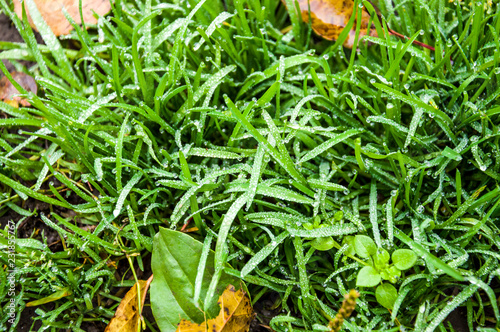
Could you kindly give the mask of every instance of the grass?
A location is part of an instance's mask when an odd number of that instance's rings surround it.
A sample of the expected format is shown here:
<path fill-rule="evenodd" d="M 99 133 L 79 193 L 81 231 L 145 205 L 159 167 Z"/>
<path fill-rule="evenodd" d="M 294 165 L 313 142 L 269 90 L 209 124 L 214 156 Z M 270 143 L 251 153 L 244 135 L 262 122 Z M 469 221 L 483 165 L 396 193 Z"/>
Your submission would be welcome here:
<path fill-rule="evenodd" d="M 60 235 L 59 250 L 53 251 L 45 233 L 34 231 L 29 238 L 16 238 L 15 296 L 9 296 L 7 278 L 9 273 L 8 229 L 1 230 L 0 302 L 3 308 L 0 326 L 15 331 L 21 314 L 11 326 L 7 312 L 12 297 L 20 314 L 29 302 L 50 296 L 61 297 L 48 305 L 37 305 L 33 319 L 43 325 L 40 329 L 82 331 L 92 323 L 108 322 L 120 301 L 117 288 L 133 286 L 136 271 L 150 271 L 148 263 L 155 235 L 160 226 L 178 230 L 187 223 L 200 229 L 192 235 L 203 242 L 207 234 L 214 237 L 215 265 L 232 264 L 225 272 L 243 278 L 255 303 L 274 291 L 280 295 L 274 306 L 283 310 L 269 322 L 274 331 L 324 330 L 339 308 L 344 294 L 354 287 L 361 293 L 354 316 L 343 324 L 347 331 L 455 331 L 445 317 L 460 306 L 466 313 L 469 330 L 498 331 L 500 184 L 499 112 L 500 10 L 497 1 L 380 1 L 383 22 L 372 16 L 380 37 L 367 37 L 352 50 L 319 38 L 279 1 L 262 0 L 242 1 L 115 1 L 112 12 L 92 30 L 77 29 L 59 41 L 36 15 L 32 15 L 46 45 L 37 45 L 31 27 L 12 13 L 10 4 L 0 0 L 2 11 L 11 17 L 26 43 L 0 42 L 0 57 L 36 77 L 41 93 L 26 95 L 33 107 L 16 109 L 0 101 L 0 216 L 21 215 L 17 223 L 41 221 Z M 356 287 L 357 270 L 369 262 L 356 256 L 349 244 L 355 234 L 371 237 L 379 250 L 413 249 L 419 259 L 396 280 L 397 297 L 391 311 L 378 304 L 373 287 Z M 435 47 L 435 53 L 383 34 L 385 27 Z M 42 214 L 25 208 L 27 199 L 48 203 L 49 211 Z M 310 240 L 332 238 L 331 250 L 317 250 Z M 30 68 L 22 67 L 21 59 L 37 62 Z M 157 331 L 155 321 L 147 320 L 148 330 Z"/>

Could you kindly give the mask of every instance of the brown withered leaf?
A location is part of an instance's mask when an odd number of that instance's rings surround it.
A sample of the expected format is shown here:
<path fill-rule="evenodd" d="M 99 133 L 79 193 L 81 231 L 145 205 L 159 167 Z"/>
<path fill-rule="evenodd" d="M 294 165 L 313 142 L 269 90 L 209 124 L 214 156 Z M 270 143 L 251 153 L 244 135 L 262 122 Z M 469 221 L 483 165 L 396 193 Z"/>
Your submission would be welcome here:
<path fill-rule="evenodd" d="M 31 106 L 29 102 L 25 98 L 18 96 L 19 92 L 14 86 L 8 78 L 5 76 L 0 79 L 0 99 L 9 104 L 15 107 L 19 107 L 19 103 L 23 106 Z M 22 87 L 27 91 L 30 91 L 37 95 L 37 86 L 34 78 L 22 72 L 17 72 L 15 71 L 10 73 L 15 81 Z"/>
<path fill-rule="evenodd" d="M 229 284 L 219 299 L 218 303 L 221 308 L 218 316 L 215 318 L 199 324 L 194 323 L 187 320 L 182 320 L 178 325 L 176 332 L 247 332 L 254 315 L 250 300 L 245 291 L 241 289 L 237 291 L 234 286 L 230 285 Z"/>
<path fill-rule="evenodd" d="M 82 23 L 79 10 L 79 0 L 34 0 L 41 15 L 47 24 L 52 30 L 56 36 L 65 35 L 69 34 L 73 28 L 64 15 L 62 9 L 65 8 L 71 18 L 78 24 Z M 97 22 L 93 15 L 93 11 L 102 16 L 109 12 L 111 8 L 110 1 L 108 0 L 82 0 L 82 7 L 83 21 L 88 24 L 96 24 Z M 14 9 L 16 14 L 22 19 L 22 8 L 20 0 L 14 0 Z M 25 6 L 29 22 L 32 28 L 37 29 L 30 16 L 26 3 Z"/>
<path fill-rule="evenodd" d="M 138 328 L 141 323 L 141 313 L 138 306 L 137 292 L 139 284 L 141 300 L 141 308 L 143 308 L 147 292 L 150 284 L 153 278 L 153 274 L 147 281 L 143 280 L 139 280 L 125 295 L 117 309 L 114 316 L 106 328 L 104 332 L 137 332 Z"/>
<path fill-rule="evenodd" d="M 309 10 L 310 8 L 311 25 L 312 29 L 320 36 L 328 40 L 337 40 L 340 34 L 347 24 L 354 10 L 354 0 L 297 0 L 299 5 L 303 21 L 309 23 Z M 368 25 L 370 16 L 364 7 L 362 12 L 360 32 L 359 37 L 364 36 L 368 34 L 372 36 L 377 36 L 374 27 L 369 28 Z M 345 47 L 349 48 L 353 47 L 356 31 L 356 21 L 344 43 Z"/>

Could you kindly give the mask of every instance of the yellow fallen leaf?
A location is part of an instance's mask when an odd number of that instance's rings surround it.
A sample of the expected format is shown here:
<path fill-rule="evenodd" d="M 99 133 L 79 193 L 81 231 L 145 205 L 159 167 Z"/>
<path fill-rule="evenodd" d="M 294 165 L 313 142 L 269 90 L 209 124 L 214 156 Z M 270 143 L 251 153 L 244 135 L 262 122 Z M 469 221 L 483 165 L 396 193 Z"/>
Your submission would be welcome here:
<path fill-rule="evenodd" d="M 73 28 L 64 15 L 62 9 L 65 8 L 71 18 L 78 24 L 82 24 L 79 8 L 79 0 L 34 0 L 41 15 L 47 24 L 52 30 L 56 36 L 67 35 Z M 110 1 L 108 0 L 82 0 L 82 9 L 83 21 L 88 24 L 96 24 L 97 20 L 93 15 L 93 11 L 102 16 L 109 12 L 111 8 Z M 14 0 L 14 10 L 18 17 L 22 18 L 22 8 L 20 0 Z M 25 1 L 25 6 L 30 25 L 36 30 L 36 28 L 30 16 Z"/>
<path fill-rule="evenodd" d="M 297 0 L 300 8 L 302 18 L 304 22 L 309 22 L 309 14 L 311 19 L 311 27 L 318 35 L 328 40 L 337 40 L 340 34 L 347 24 L 353 12 L 354 4 L 354 0 Z M 375 28 L 369 30 L 368 25 L 370 16 L 367 11 L 363 8 L 362 12 L 360 32 L 359 36 L 361 37 L 367 34 L 376 36 Z M 356 32 L 356 21 L 344 43 L 345 47 L 352 49 Z"/>
<path fill-rule="evenodd" d="M 140 290 L 141 302 L 140 309 L 142 310 L 145 300 L 146 294 L 153 277 L 152 275 L 147 281 L 143 280 L 139 280 L 125 295 L 117 309 L 114 316 L 106 328 L 104 332 L 137 332 L 139 329 L 139 325 L 141 322 L 141 311 L 139 310 L 138 299 L 138 285 Z"/>
<path fill-rule="evenodd" d="M 247 332 L 254 315 L 250 300 L 245 291 L 241 289 L 237 291 L 232 285 L 229 285 L 220 297 L 218 303 L 221 307 L 219 315 L 215 318 L 199 324 L 194 323 L 187 320 L 182 320 L 178 325 L 176 332 Z"/>

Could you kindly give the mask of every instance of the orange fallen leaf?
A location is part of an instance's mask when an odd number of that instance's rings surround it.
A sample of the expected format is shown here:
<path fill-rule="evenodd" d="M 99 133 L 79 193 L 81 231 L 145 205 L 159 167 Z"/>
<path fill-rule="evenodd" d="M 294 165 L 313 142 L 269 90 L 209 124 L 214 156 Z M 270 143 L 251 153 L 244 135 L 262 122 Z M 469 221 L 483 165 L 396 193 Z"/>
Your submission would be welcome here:
<path fill-rule="evenodd" d="M 219 298 L 218 303 L 221 307 L 219 315 L 215 318 L 199 324 L 194 323 L 187 320 L 182 320 L 178 325 L 176 332 L 247 332 L 254 315 L 250 300 L 245 291 L 241 289 L 237 291 L 232 285 L 228 285 L 224 292 Z"/>
<path fill-rule="evenodd" d="M 114 316 L 106 328 L 104 332 L 137 332 L 142 319 L 141 318 L 142 313 L 139 309 L 138 302 L 138 284 L 140 289 L 141 303 L 141 311 L 144 305 L 146 294 L 153 277 L 153 274 L 147 281 L 143 280 L 139 280 L 125 295 L 117 309 Z"/>
<path fill-rule="evenodd" d="M 329 40 L 337 40 L 340 34 L 347 24 L 354 10 L 354 0 L 294 0 L 298 2 L 302 18 L 304 22 L 309 23 L 309 14 L 311 18 L 311 26 L 313 30 L 317 34 L 323 38 Z M 359 37 L 367 35 L 378 37 L 375 27 L 368 27 L 370 16 L 363 6 L 362 13 Z M 343 47 L 352 48 L 354 43 L 356 32 L 356 20 L 352 28 L 349 32 L 348 36 L 344 42 Z M 409 38 L 389 28 L 388 33 L 402 39 L 407 39 Z M 415 40 L 411 43 L 434 51 L 433 47 Z M 381 19 L 378 9 L 374 6 L 379 17 Z M 285 4 L 285 0 L 281 1 Z"/>
<path fill-rule="evenodd" d="M 328 40 L 337 40 L 340 34 L 347 24 L 353 12 L 354 4 L 354 0 L 297 0 L 300 8 L 302 18 L 304 22 L 309 22 L 309 10 L 310 8 L 311 25 L 312 29 L 320 36 Z M 375 29 L 369 29 L 368 26 L 370 15 L 363 7 L 361 20 L 360 37 L 368 34 L 372 36 L 377 36 Z M 344 47 L 352 48 L 354 44 L 356 21 L 344 43 Z"/>
<path fill-rule="evenodd" d="M 0 99 L 9 104 L 15 107 L 18 107 L 20 103 L 23 106 L 30 106 L 30 103 L 24 98 L 17 96 L 20 92 L 17 90 L 6 76 L 5 76 L 0 79 Z M 15 71 L 10 73 L 15 81 L 25 89 L 25 90 L 33 92 L 35 95 L 37 92 L 37 86 L 35 80 L 30 76 L 22 72 L 17 72 Z"/>
<path fill-rule="evenodd" d="M 56 36 L 67 35 L 73 28 L 64 15 L 62 9 L 65 8 L 71 18 L 78 24 L 82 24 L 79 8 L 79 0 L 34 0 L 41 15 L 47 24 L 52 30 Z M 111 8 L 110 1 L 108 0 L 82 0 L 82 7 L 83 21 L 88 24 L 96 24 L 97 20 L 93 15 L 93 11 L 102 16 L 109 12 Z M 16 14 L 22 19 L 22 8 L 20 0 L 14 0 L 14 9 Z M 25 6 L 29 22 L 32 28 L 36 29 L 36 28 L 29 14 L 26 3 Z"/>

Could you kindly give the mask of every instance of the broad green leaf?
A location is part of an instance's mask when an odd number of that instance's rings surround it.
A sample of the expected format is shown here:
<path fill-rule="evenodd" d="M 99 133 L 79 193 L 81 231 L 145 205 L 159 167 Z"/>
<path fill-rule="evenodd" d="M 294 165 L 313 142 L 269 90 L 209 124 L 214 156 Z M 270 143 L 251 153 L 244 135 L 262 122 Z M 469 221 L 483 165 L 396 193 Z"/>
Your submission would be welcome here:
<path fill-rule="evenodd" d="M 392 285 L 388 283 L 383 283 L 377 287 L 375 293 L 377 301 L 380 304 L 384 307 L 390 310 L 392 310 L 393 307 L 398 295 L 396 288 Z"/>
<path fill-rule="evenodd" d="M 373 267 L 369 266 L 364 266 L 358 273 L 356 281 L 356 286 L 359 287 L 373 287 L 379 284 L 381 280 L 381 276 L 380 275 Z"/>
<path fill-rule="evenodd" d="M 346 251 L 346 253 L 350 255 L 356 255 L 354 242 L 355 236 L 346 236 L 343 241 L 343 245 L 347 243 L 348 247 Z"/>
<path fill-rule="evenodd" d="M 154 244 L 151 264 L 154 275 L 154 279 L 151 285 L 151 299 L 153 314 L 162 332 L 174 332 L 181 319 L 186 319 L 200 324 L 206 319 L 194 302 L 195 286 L 199 262 L 202 254 L 203 244 L 186 234 L 166 229 L 161 227 L 154 239 Z M 215 270 L 214 265 L 214 252 L 210 251 L 206 262 L 199 299 L 204 303 L 206 293 Z M 222 272 L 216 291 L 217 294 L 221 294 L 228 284 L 239 285 L 241 281 Z M 216 297 L 209 303 L 205 303 L 205 310 L 209 318 L 216 317 L 219 311 Z"/>
<path fill-rule="evenodd" d="M 417 260 L 417 256 L 416 255 L 412 250 L 406 249 L 397 249 L 399 250 L 395 250 L 392 254 L 392 260 L 395 266 L 400 270 L 405 270 L 409 269 L 414 266 Z"/>
<path fill-rule="evenodd" d="M 377 248 L 374 241 L 369 237 L 364 235 L 356 235 L 354 239 L 354 247 L 356 254 L 362 258 L 367 258 L 371 256 L 376 254 L 377 250 Z"/>

